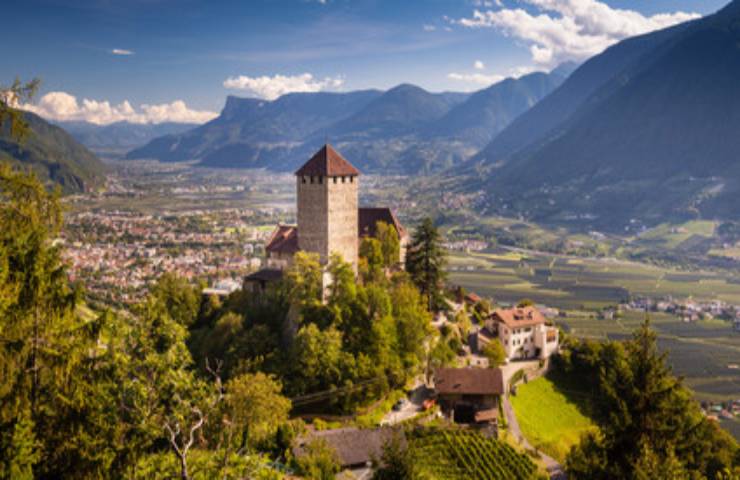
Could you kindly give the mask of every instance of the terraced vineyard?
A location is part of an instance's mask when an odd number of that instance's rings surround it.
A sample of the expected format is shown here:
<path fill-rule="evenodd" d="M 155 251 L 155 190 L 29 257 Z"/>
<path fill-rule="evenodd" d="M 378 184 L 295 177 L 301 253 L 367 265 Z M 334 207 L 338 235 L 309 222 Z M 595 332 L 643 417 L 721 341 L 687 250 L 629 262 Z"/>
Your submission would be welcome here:
<path fill-rule="evenodd" d="M 462 479 L 471 480 L 527 480 L 535 478 L 537 468 L 530 458 L 517 452 L 510 446 L 494 439 L 487 438 L 475 431 L 465 430 L 452 430 L 433 428 L 419 429 L 411 433 L 411 446 L 424 472 L 432 478 L 450 480 Z"/>

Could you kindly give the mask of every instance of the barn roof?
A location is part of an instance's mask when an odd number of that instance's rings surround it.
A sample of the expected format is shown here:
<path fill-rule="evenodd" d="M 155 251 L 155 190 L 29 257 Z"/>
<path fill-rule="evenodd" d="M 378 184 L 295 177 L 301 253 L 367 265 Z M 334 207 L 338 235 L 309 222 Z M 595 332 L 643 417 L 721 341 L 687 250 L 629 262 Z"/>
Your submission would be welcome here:
<path fill-rule="evenodd" d="M 306 446 L 313 441 L 320 439 L 324 441 L 335 450 L 343 467 L 365 465 L 374 458 L 379 458 L 382 453 L 383 445 L 396 434 L 403 435 L 402 431 L 386 427 L 373 429 L 343 428 L 311 432 L 307 435 L 299 437 L 293 450 L 296 457 L 300 457 L 305 454 Z M 405 438 L 401 437 L 404 444 Z"/>
<path fill-rule="evenodd" d="M 435 391 L 439 394 L 489 395 L 500 395 L 504 393 L 504 387 L 502 371 L 498 368 L 475 368 L 467 367 L 465 368 L 441 368 L 436 370 L 434 376 Z"/>

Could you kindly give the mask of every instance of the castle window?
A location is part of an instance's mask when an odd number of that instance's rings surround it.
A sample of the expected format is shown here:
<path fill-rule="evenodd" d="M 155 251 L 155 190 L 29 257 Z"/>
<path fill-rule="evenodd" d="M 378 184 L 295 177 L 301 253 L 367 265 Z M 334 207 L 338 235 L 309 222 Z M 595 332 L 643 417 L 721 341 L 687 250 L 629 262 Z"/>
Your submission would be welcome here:
<path fill-rule="evenodd" d="M 314 182 L 314 176 L 310 176 L 310 183 L 313 184 Z"/>
<path fill-rule="evenodd" d="M 350 183 L 354 183 L 353 182 L 354 177 L 352 176 L 349 177 Z"/>
<path fill-rule="evenodd" d="M 342 183 L 345 183 L 345 176 L 342 176 L 341 179 Z"/>
<path fill-rule="evenodd" d="M 335 176 L 334 175 L 333 180 L 334 184 L 338 183 L 337 182 L 337 177 Z"/>
<path fill-rule="evenodd" d="M 307 177 L 303 176 L 300 178 L 302 179 L 302 183 L 305 184 L 306 182 L 306 178 Z"/>
<path fill-rule="evenodd" d="M 320 176 L 318 178 L 318 183 L 321 184 L 323 183 L 323 178 L 324 177 Z"/>

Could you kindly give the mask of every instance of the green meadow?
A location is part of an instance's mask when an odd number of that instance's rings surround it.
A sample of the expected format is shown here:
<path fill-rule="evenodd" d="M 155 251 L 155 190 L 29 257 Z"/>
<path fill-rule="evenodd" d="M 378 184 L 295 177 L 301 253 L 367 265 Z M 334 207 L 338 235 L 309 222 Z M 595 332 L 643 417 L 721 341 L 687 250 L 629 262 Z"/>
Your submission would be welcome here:
<path fill-rule="evenodd" d="M 518 386 L 516 395 L 511 395 L 510 399 L 523 434 L 533 446 L 563 463 L 570 448 L 578 443 L 582 434 L 596 428 L 585 412 L 586 395 L 578 391 L 571 383 L 549 377 L 542 377 Z"/>

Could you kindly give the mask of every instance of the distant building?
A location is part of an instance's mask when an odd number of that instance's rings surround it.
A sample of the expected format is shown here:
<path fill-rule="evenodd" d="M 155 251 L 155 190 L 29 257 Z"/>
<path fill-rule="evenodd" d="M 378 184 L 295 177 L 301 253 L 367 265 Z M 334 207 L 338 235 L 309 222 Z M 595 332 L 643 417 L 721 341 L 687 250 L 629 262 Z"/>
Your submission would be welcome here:
<path fill-rule="evenodd" d="M 740 332 L 740 318 L 735 318 L 734 321 L 734 330 L 738 332 Z"/>
<path fill-rule="evenodd" d="M 393 227 L 398 235 L 400 246 L 399 263 L 403 262 L 408 241 L 407 233 L 390 208 L 358 208 L 359 171 L 327 143 L 296 171 L 297 199 L 297 225 L 279 225 L 268 240 L 265 248 L 267 256 L 267 270 L 282 270 L 290 266 L 294 255 L 299 251 L 317 253 L 323 266 L 327 264 L 331 255 L 337 253 L 357 271 L 359 245 L 363 237 L 376 235 L 377 222 L 384 222 Z M 249 284 L 251 275 L 244 280 Z"/>
<path fill-rule="evenodd" d="M 546 359 L 553 353 L 557 352 L 559 343 L 559 332 L 557 327 L 549 325 L 547 320 L 537 308 L 532 306 L 494 310 L 488 322 L 487 328 L 496 334 L 506 353 L 507 361 L 523 359 Z"/>

